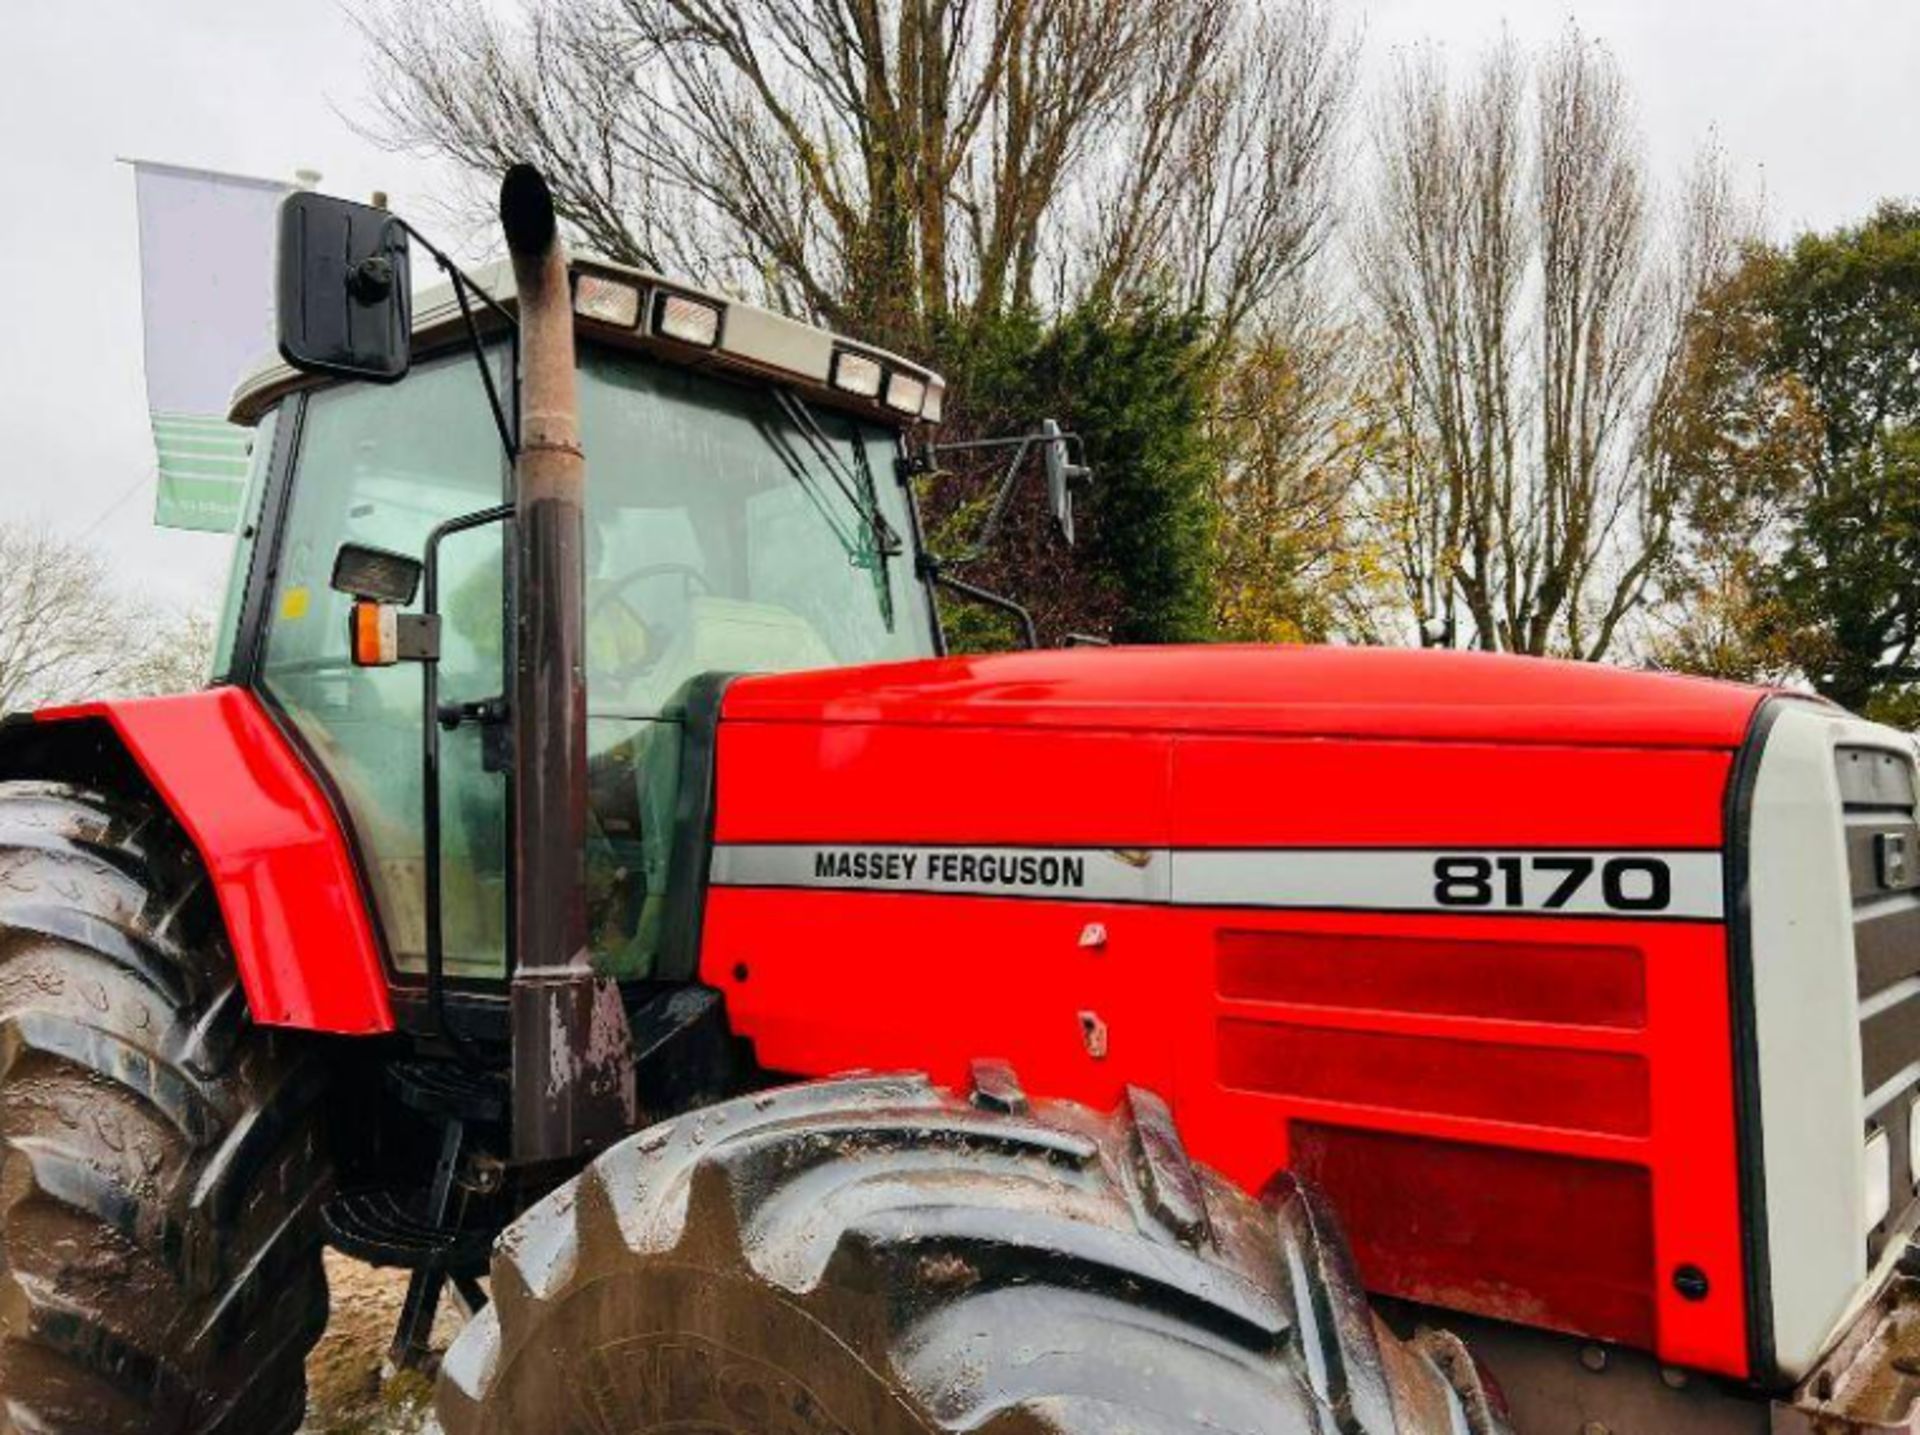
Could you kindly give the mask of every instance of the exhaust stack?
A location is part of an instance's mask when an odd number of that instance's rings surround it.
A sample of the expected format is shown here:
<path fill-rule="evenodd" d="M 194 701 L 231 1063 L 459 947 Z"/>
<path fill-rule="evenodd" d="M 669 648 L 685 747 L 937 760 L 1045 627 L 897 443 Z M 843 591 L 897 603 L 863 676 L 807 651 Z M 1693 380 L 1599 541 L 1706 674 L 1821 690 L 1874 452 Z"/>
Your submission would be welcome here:
<path fill-rule="evenodd" d="M 616 985 L 593 974 L 588 948 L 584 880 L 587 796 L 584 558 L 585 459 L 579 433 L 572 306 L 566 261 L 550 192 L 538 169 L 522 164 L 509 169 L 501 186 L 500 217 L 511 256 L 518 299 L 521 386 L 513 533 L 517 605 L 512 702 L 514 742 L 514 969 L 511 984 L 513 1148 L 518 1162 L 563 1160 L 609 1145 L 636 1125 L 632 1040 Z"/>

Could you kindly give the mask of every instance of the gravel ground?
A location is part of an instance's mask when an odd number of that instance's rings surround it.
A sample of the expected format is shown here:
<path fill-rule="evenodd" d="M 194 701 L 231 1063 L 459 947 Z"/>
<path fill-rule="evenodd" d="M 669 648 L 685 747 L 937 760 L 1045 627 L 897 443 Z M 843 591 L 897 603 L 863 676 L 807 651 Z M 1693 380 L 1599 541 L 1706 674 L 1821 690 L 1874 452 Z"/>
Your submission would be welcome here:
<path fill-rule="evenodd" d="M 407 1284 L 406 1273 L 372 1268 L 329 1251 L 326 1258 L 332 1311 L 328 1329 L 308 1361 L 309 1409 L 301 1435 L 438 1435 L 438 1426 L 430 1416 L 431 1381 L 417 1374 L 387 1375 L 382 1372 Z M 450 1301 L 445 1301 L 435 1330 L 434 1349 L 442 1352 L 459 1328 L 459 1317 Z"/>

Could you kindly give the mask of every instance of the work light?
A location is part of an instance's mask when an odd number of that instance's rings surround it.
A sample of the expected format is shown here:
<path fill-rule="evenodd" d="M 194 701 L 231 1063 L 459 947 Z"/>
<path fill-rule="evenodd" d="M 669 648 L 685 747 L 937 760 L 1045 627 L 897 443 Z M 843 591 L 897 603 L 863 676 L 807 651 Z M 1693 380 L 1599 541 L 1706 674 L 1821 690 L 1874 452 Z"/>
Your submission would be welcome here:
<path fill-rule="evenodd" d="M 656 334 L 686 344 L 711 348 L 718 344 L 722 311 L 716 306 L 684 296 L 663 291 L 656 296 L 653 326 Z"/>
<path fill-rule="evenodd" d="M 917 416 L 921 413 L 927 393 L 927 383 L 918 376 L 902 370 L 895 370 L 889 375 L 886 387 L 886 402 L 889 407 L 910 415 Z"/>
<path fill-rule="evenodd" d="M 577 278 L 574 294 L 574 309 L 581 317 L 630 330 L 638 325 L 641 295 L 639 286 L 629 282 L 589 272 L 581 272 Z"/>
<path fill-rule="evenodd" d="M 881 363 L 870 356 L 846 349 L 836 349 L 830 378 L 834 387 L 857 396 L 872 399 L 880 396 L 883 372 Z"/>

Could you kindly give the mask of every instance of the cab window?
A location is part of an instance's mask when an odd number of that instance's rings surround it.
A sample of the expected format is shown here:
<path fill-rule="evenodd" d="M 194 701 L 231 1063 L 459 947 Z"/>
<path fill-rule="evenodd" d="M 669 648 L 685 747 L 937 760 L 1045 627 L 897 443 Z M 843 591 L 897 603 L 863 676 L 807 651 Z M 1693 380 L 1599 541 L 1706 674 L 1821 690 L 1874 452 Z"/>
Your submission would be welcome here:
<path fill-rule="evenodd" d="M 348 598 L 329 587 L 334 556 L 349 541 L 419 557 L 435 525 L 501 502 L 505 469 L 498 439 L 472 359 L 462 356 L 423 365 L 397 386 L 347 385 L 316 391 L 307 401 L 262 664 L 264 686 L 299 730 L 348 809 L 390 952 L 401 970 L 425 969 L 422 776 L 422 679 L 419 667 L 357 668 L 348 659 Z M 505 781 L 481 762 L 479 731 L 468 726 L 443 737 L 443 881 L 448 969 L 456 975 L 498 975 L 505 965 Z M 442 624 L 441 702 L 476 701 L 502 691 L 501 532 L 495 525 L 450 537 L 442 549 L 442 592 L 453 596 Z"/>

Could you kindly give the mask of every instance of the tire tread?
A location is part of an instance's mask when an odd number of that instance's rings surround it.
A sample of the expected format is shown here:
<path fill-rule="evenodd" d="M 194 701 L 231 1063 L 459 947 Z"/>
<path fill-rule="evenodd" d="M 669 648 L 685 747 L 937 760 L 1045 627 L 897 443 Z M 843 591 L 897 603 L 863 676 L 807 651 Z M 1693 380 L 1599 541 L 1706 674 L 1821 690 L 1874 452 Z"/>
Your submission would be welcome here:
<path fill-rule="evenodd" d="M 0 781 L 0 1182 L 0 1309 L 15 1313 L 0 1344 L 0 1435 L 282 1435 L 298 1426 L 304 1405 L 304 1358 L 325 1324 L 327 1305 L 318 1213 L 328 1174 L 312 1118 L 324 1087 L 313 1058 L 277 1035 L 250 1028 L 210 885 L 186 837 L 154 802 L 52 781 Z M 80 1278 L 66 1229 L 76 1223 L 141 1255 L 141 1276 L 115 1296 Z M 86 1093 L 86 1119 L 61 1119 L 74 1091 Z"/>
<path fill-rule="evenodd" d="M 567 1391 L 571 1340 L 561 1313 L 619 1281 L 643 1290 L 649 1271 L 697 1270 L 717 1288 L 760 1290 L 777 1307 L 800 1310 L 888 1385 L 923 1431 L 1049 1432 L 1068 1435 L 1124 1430 L 1166 1435 L 1384 1435 L 1449 1427 L 1400 1424 L 1372 1317 L 1322 1302 L 1313 1338 L 1340 1349 L 1308 1353 L 1302 1313 L 1316 1298 L 1296 1283 L 1342 1276 L 1341 1256 L 1289 1250 L 1288 1241 L 1325 1239 L 1322 1228 L 1291 1210 L 1266 1208 L 1188 1158 L 1158 1097 L 1133 1091 L 1111 1117 L 1062 1103 L 1028 1101 L 1000 1068 L 987 1091 L 963 1100 L 915 1077 L 826 1081 L 723 1103 L 629 1138 L 523 1216 L 495 1247 L 492 1306 L 462 1332 L 443 1365 L 437 1407 L 446 1435 L 503 1435 L 541 1390 Z M 1392 1376 L 1420 1385 L 1423 1401 L 1447 1400 L 1449 1373 L 1421 1352 L 1395 1347 Z M 1499 1424 L 1453 1426 L 1490 1435 Z"/>

